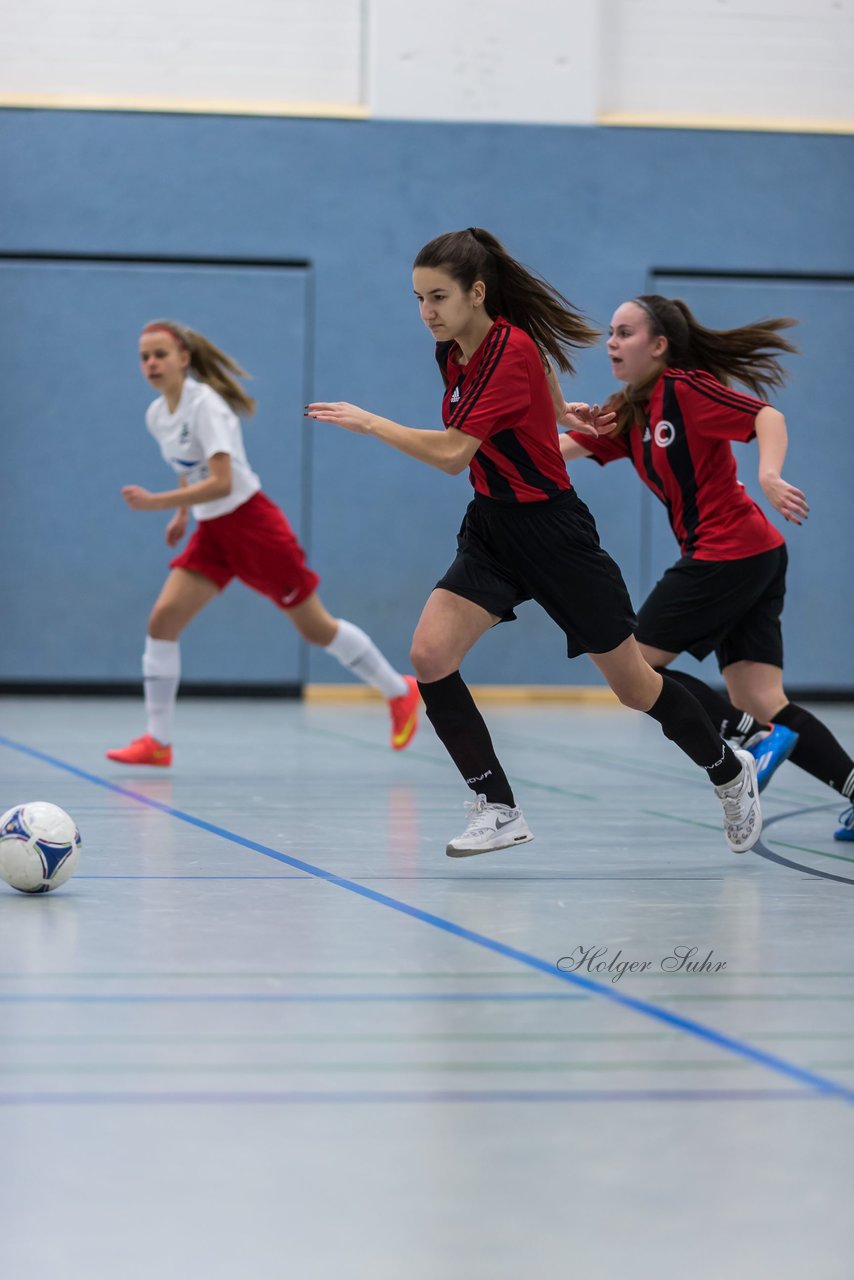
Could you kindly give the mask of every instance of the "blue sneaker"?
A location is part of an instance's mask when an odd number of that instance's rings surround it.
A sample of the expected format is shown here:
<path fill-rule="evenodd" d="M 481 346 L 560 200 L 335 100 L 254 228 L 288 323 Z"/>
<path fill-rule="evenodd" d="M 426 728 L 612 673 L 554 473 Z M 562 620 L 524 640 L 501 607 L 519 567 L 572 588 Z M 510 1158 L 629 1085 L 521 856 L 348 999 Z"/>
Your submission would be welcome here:
<path fill-rule="evenodd" d="M 834 839 L 840 841 L 854 841 L 854 803 L 840 814 L 840 825 L 834 834 Z"/>
<path fill-rule="evenodd" d="M 768 784 L 777 768 L 788 759 L 797 744 L 799 735 L 785 726 L 772 724 L 769 732 L 754 735 L 745 745 L 745 749 L 756 759 L 758 789 L 760 794 Z"/>

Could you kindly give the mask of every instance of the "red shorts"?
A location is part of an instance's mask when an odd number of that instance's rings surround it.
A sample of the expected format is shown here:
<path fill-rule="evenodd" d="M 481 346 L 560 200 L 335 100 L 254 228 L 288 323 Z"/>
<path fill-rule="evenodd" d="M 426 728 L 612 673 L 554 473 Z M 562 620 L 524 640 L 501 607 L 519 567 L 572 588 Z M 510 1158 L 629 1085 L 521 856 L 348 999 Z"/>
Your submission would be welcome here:
<path fill-rule="evenodd" d="M 302 604 L 316 589 L 321 579 L 305 564 L 305 553 L 281 510 L 263 492 L 258 492 L 231 513 L 199 522 L 185 550 L 170 562 L 170 567 L 201 573 L 223 590 L 234 576 L 256 591 L 271 598 L 280 607 L 286 609 Z"/>

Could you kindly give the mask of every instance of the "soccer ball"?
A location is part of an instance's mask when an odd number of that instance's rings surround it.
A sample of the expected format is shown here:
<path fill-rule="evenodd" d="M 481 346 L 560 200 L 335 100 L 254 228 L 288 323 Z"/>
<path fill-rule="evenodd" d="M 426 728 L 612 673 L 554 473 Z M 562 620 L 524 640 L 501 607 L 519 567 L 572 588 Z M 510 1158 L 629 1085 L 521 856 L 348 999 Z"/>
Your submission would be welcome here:
<path fill-rule="evenodd" d="M 15 806 L 0 816 L 0 877 L 13 888 L 25 893 L 36 894 L 45 893 L 62 885 L 75 871 L 80 857 L 81 839 L 74 820 L 61 808 L 51 803 L 36 801 Z"/>

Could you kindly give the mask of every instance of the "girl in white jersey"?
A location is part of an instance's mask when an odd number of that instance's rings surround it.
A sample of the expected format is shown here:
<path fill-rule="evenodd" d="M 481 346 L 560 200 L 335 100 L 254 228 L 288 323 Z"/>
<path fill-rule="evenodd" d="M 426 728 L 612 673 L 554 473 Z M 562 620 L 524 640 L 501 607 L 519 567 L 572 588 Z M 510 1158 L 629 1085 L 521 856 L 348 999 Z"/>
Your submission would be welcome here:
<path fill-rule="evenodd" d="M 256 406 L 235 378 L 246 374 L 233 360 L 202 335 L 174 321 L 157 321 L 145 327 L 139 340 L 142 374 L 160 394 L 146 412 L 146 426 L 159 444 L 165 461 L 178 473 L 180 487 L 155 494 L 137 485 L 124 486 L 121 494 L 133 511 L 175 510 L 165 532 L 168 546 L 178 546 L 186 533 L 190 510 L 198 524 L 185 550 L 171 561 L 169 574 L 150 615 L 142 663 L 147 721 L 146 733 L 123 748 L 107 751 L 107 758 L 126 764 L 164 766 L 172 764 L 172 731 L 180 671 L 179 633 L 235 576 L 282 608 L 305 640 L 324 649 L 360 679 L 380 690 L 388 701 L 392 724 L 391 746 L 399 751 L 409 743 L 417 727 L 419 693 L 415 678 L 396 672 L 365 633 L 347 620 L 333 618 L 317 596 L 318 575 L 306 565 L 304 552 L 281 510 L 261 490 L 261 483 L 247 461 L 238 413 L 251 414 Z"/>

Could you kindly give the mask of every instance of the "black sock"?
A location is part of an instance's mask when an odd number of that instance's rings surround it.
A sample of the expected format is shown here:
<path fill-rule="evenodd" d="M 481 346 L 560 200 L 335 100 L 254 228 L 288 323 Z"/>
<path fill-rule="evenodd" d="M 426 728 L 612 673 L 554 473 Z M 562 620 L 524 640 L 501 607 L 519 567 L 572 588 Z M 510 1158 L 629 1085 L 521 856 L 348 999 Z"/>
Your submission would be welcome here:
<path fill-rule="evenodd" d="M 428 719 L 469 787 L 477 794 L 483 794 L 489 803 L 498 803 L 514 807 L 515 803 L 509 782 L 496 756 L 487 726 L 458 670 L 437 682 L 418 683 Z"/>
<path fill-rule="evenodd" d="M 854 796 L 854 762 L 827 727 L 811 713 L 798 704 L 789 703 L 774 716 L 774 722 L 786 726 L 799 734 L 799 740 L 789 759 L 810 774 L 839 792 L 850 801 Z"/>
<path fill-rule="evenodd" d="M 656 667 L 658 672 L 676 681 L 693 694 L 703 707 L 718 730 L 721 737 L 736 740 L 740 745 L 758 731 L 770 729 L 770 725 L 763 723 L 733 705 L 724 694 L 717 692 L 697 677 L 681 671 L 663 667 Z"/>
<path fill-rule="evenodd" d="M 683 686 L 664 672 L 662 690 L 657 701 L 647 713 L 661 724 L 665 736 L 676 743 L 686 755 L 706 770 L 714 786 L 723 786 L 735 781 L 741 771 L 741 765 L 731 749 L 723 740 L 698 700 Z"/>

